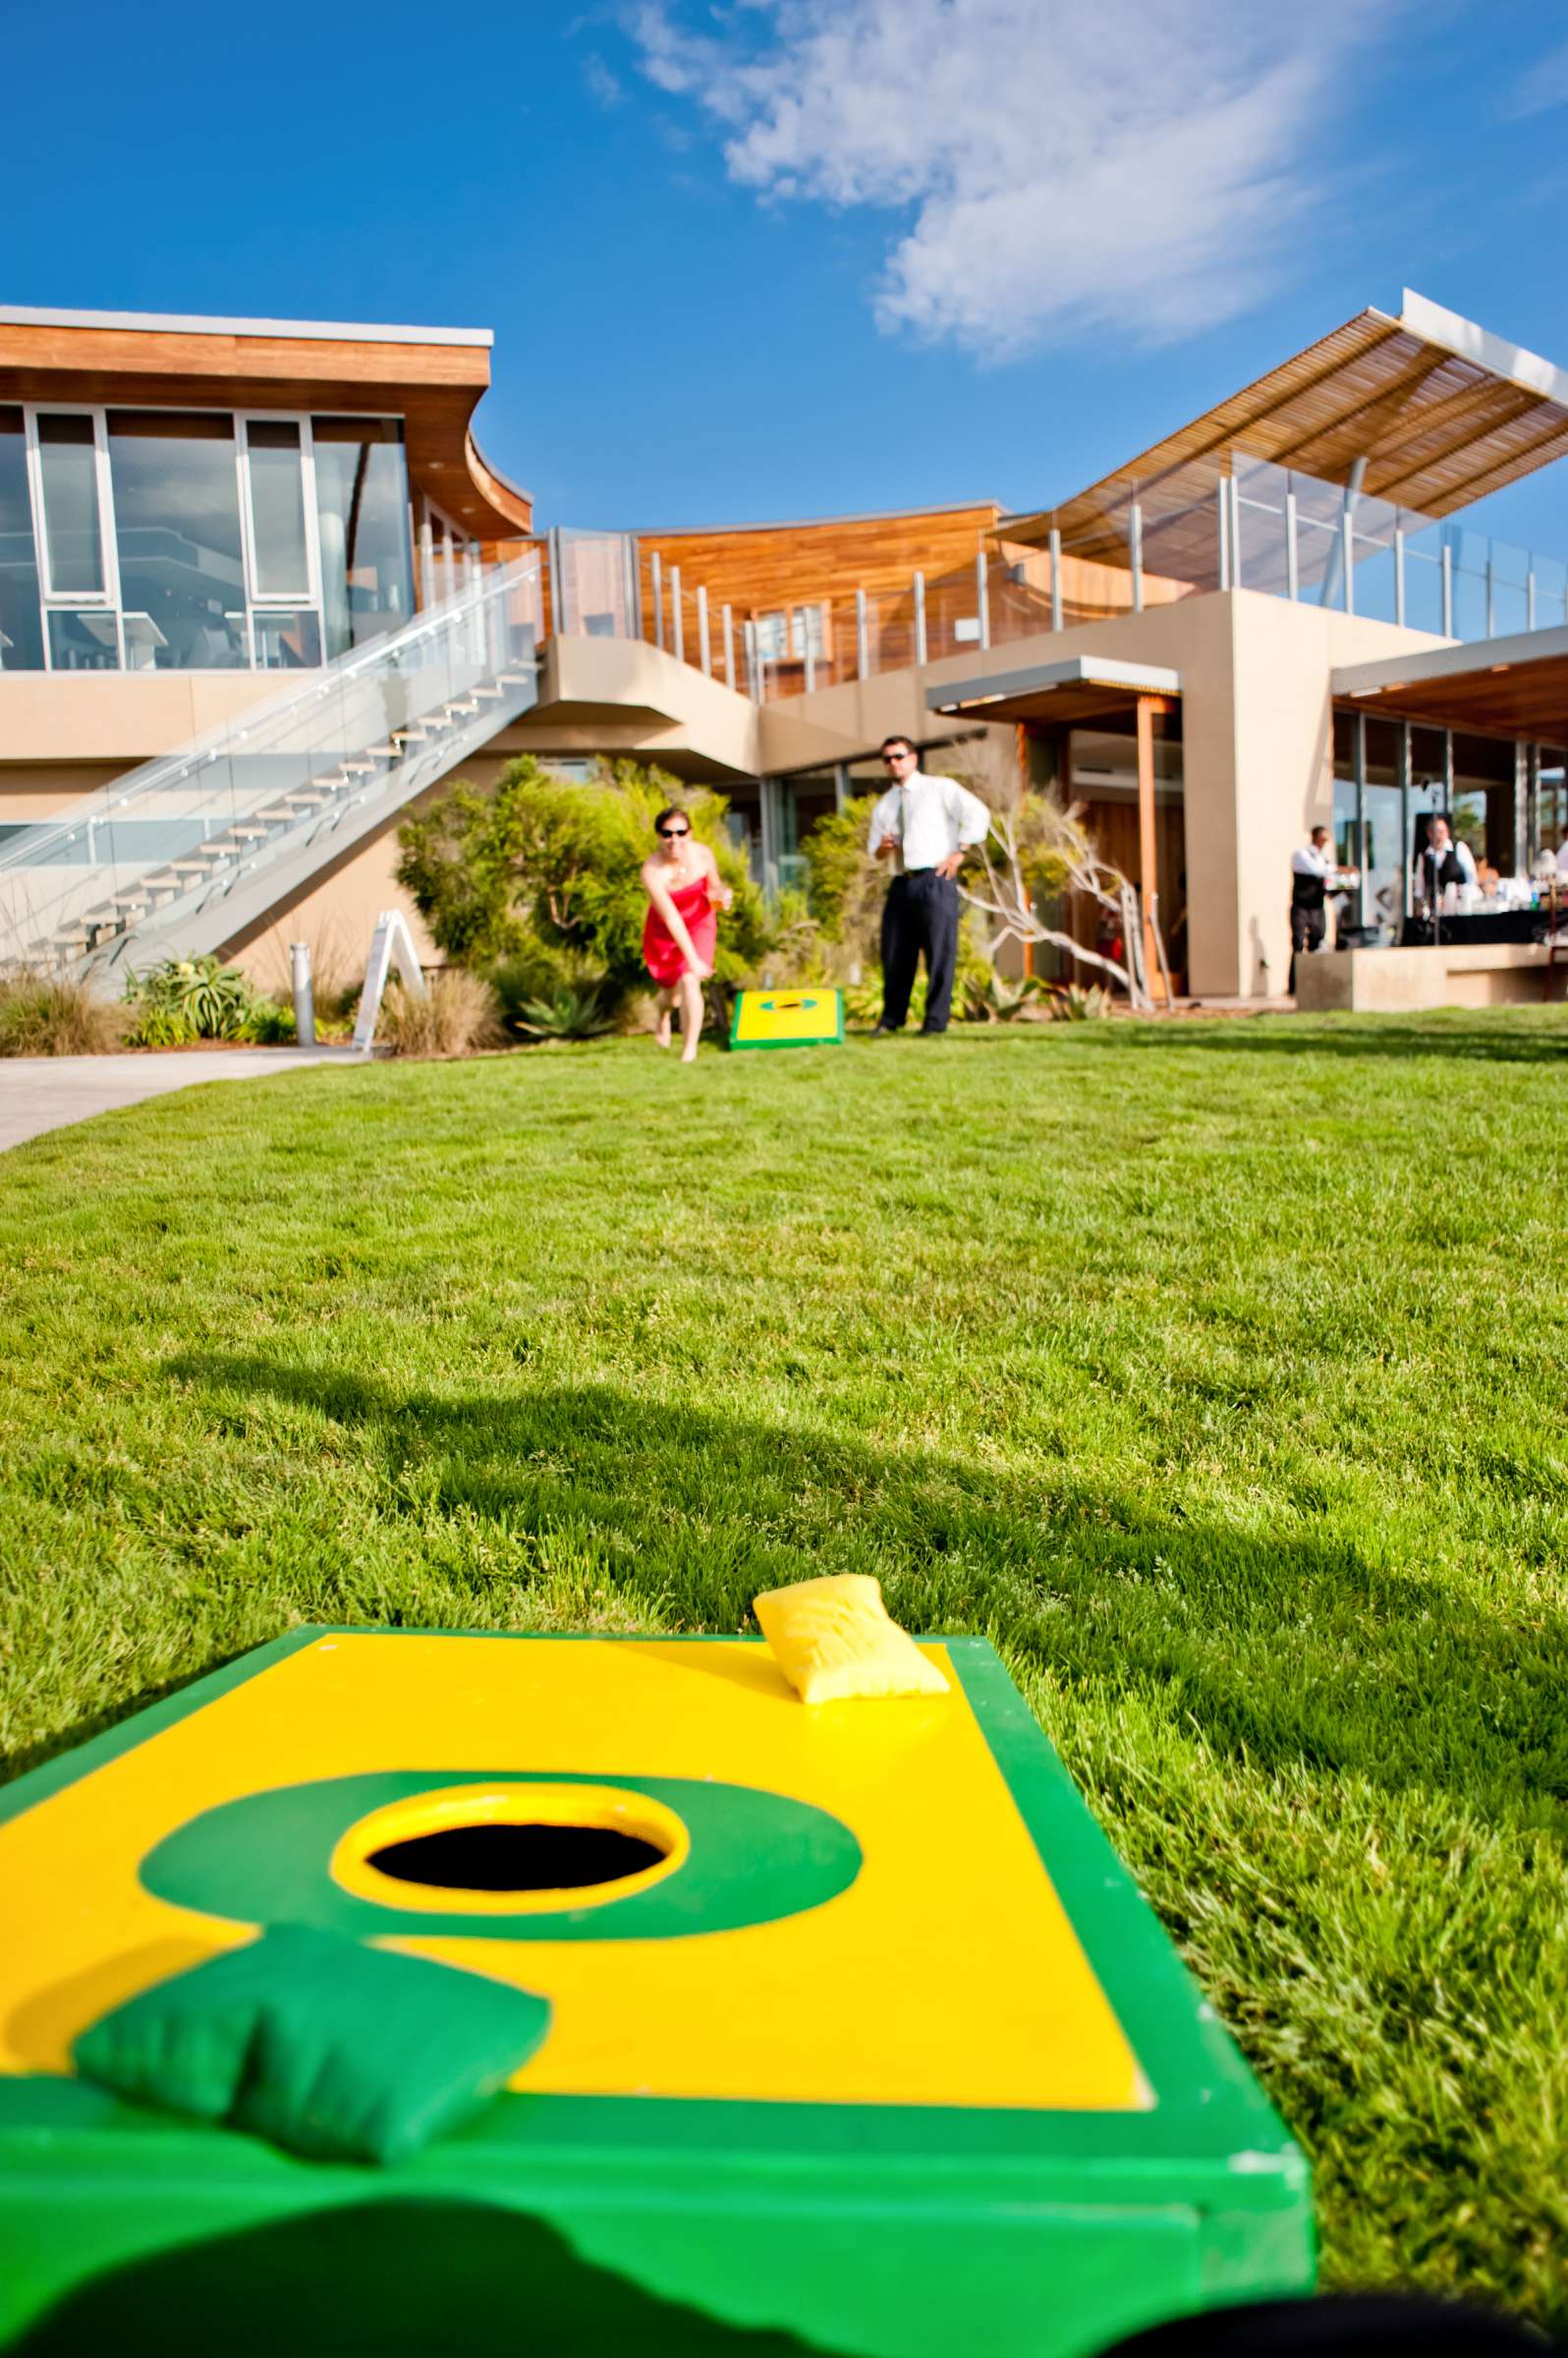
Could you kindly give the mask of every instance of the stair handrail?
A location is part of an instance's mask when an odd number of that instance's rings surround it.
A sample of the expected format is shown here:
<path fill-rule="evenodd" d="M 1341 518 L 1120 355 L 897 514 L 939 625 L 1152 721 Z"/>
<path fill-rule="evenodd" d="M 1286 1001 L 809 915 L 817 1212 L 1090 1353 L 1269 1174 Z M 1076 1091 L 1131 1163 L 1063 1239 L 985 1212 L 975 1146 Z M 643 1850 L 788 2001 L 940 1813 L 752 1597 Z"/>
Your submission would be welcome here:
<path fill-rule="evenodd" d="M 75 835 L 87 821 L 82 806 L 103 795 L 105 817 L 159 787 L 191 774 L 223 747 L 238 742 L 376 668 L 391 652 L 416 646 L 540 575 L 540 561 L 535 554 L 510 566 L 483 568 L 479 582 L 422 608 L 402 627 L 311 670 L 308 679 L 252 703 L 170 753 L 140 764 L 120 778 L 85 792 L 56 819 L 26 826 L 0 854 L 0 871 L 37 865 L 39 854 Z"/>

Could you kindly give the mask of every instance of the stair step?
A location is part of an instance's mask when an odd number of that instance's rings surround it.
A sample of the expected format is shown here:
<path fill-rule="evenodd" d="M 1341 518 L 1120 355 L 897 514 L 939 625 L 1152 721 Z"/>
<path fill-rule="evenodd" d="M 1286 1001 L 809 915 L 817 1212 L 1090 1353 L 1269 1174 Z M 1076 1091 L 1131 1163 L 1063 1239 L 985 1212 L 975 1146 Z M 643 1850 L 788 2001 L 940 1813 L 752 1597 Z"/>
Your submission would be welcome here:
<path fill-rule="evenodd" d="M 496 675 L 497 683 L 501 688 L 524 686 L 530 684 L 528 675 L 505 672 Z"/>
<path fill-rule="evenodd" d="M 498 686 L 480 685 L 472 692 L 476 698 L 491 700 L 500 700 L 505 692 Z"/>

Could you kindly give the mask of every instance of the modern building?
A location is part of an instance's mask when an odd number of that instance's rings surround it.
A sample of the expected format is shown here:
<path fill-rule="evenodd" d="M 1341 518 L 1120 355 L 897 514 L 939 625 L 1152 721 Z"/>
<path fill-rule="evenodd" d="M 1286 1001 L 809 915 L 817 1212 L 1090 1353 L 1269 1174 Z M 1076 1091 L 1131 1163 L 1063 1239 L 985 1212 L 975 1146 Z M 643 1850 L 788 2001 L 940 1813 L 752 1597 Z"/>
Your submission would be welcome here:
<path fill-rule="evenodd" d="M 820 815 L 876 779 L 881 737 L 904 729 L 943 767 L 1046 782 L 1083 806 L 1100 848 L 1137 885 L 1180 987 L 1206 997 L 1279 992 L 1287 975 L 1289 854 L 1322 820 L 1362 878 L 1341 922 L 1361 966 L 1330 960 L 1335 989 L 1406 989 L 1473 1002 L 1543 989 L 1530 880 L 1568 836 L 1568 567 L 1491 542 L 1456 521 L 1471 503 L 1568 453 L 1568 373 L 1411 295 L 1398 316 L 1369 309 L 1090 488 L 1045 511 L 976 499 L 937 510 L 700 532 L 536 530 L 532 502 L 479 456 L 472 421 L 490 375 L 487 332 L 0 309 L 0 957 L 128 967 L 171 951 L 219 950 L 279 981 L 290 937 L 363 947 L 373 912 L 393 901 L 398 819 L 456 773 L 483 783 L 524 750 L 562 765 L 629 754 L 720 785 L 768 888 L 800 879 L 800 844 Z M 1409 866 L 1420 826 L 1444 809 L 1499 884 L 1418 960 Z M 1061 914 L 1088 947 L 1089 911 Z"/>

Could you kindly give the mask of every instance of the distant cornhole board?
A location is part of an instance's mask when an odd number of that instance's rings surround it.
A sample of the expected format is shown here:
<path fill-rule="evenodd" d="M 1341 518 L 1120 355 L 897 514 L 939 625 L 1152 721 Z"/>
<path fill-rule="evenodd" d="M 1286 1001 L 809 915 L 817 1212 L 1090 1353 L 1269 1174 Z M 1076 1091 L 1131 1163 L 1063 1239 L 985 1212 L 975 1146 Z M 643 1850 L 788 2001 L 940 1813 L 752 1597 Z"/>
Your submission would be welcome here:
<path fill-rule="evenodd" d="M 892 2358 L 1078 2358 L 1155 2319 L 1311 2285 L 1313 2226 L 1306 2165 L 984 1641 L 921 1642 L 951 1682 L 947 1694 L 806 1707 L 756 1640 L 578 1638 L 303 1629 L 262 1648 L 0 1792 L 0 1886 L 10 1897 L 0 1959 L 0 2348 L 276 2351 L 313 2358 L 369 2329 L 378 2351 L 538 2348 Z M 284 1925 L 450 1968 L 456 2009 L 477 1974 L 548 2001 L 548 2032 L 470 2124 L 388 2165 L 300 2160 L 251 2134 L 131 2105 L 74 2073 L 73 2042 L 130 2001 Z"/>
<path fill-rule="evenodd" d="M 841 1043 L 844 1038 L 843 993 L 837 988 L 813 985 L 787 989 L 745 989 L 736 995 L 729 1045 L 735 1049 L 766 1049 Z"/>

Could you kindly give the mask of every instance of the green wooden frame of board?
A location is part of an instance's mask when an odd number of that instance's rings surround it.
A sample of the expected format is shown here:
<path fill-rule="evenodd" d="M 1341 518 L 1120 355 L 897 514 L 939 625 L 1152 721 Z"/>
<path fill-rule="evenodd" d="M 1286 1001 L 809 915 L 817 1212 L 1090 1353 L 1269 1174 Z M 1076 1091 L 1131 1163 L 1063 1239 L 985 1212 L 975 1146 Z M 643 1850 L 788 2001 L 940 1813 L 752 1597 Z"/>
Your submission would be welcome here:
<path fill-rule="evenodd" d="M 807 1048 L 832 1044 L 843 1044 L 845 1037 L 843 992 L 838 986 L 822 985 L 818 986 L 789 986 L 790 991 L 803 987 L 812 987 L 831 996 L 834 1003 L 834 1028 L 804 1038 L 741 1039 L 745 1000 L 749 997 L 781 996 L 790 995 L 782 986 L 777 993 L 755 990 L 737 991 L 733 1006 L 729 1044 L 732 1050 L 750 1052 Z"/>
<path fill-rule="evenodd" d="M 1099 1829 L 987 1642 L 943 1640 L 992 1755 L 1097 1977 L 1156 2090 L 1149 2110 L 1092 2112 L 501 2094 L 467 2127 L 391 2169 L 303 2161 L 254 2138 L 139 2110 L 80 2079 L 0 2078 L 0 2348 L 30 2355 L 101 2345 L 118 2350 L 335 2353 L 347 2337 L 382 2351 L 465 2345 L 465 2358 L 526 2346 L 760 2358 L 944 2358 L 966 2341 L 997 2358 L 1082 2358 L 1148 2323 L 1217 2303 L 1303 2292 L 1312 2286 L 1314 2240 L 1307 2164 Z M 0 1823 L 28 1810 L 331 1631 L 308 1627 L 259 1649 L 0 1790 Z M 984 1991 L 954 1991 L 954 2004 L 984 2004 Z M 553 1640 L 484 1632 L 501 1645 Z"/>

